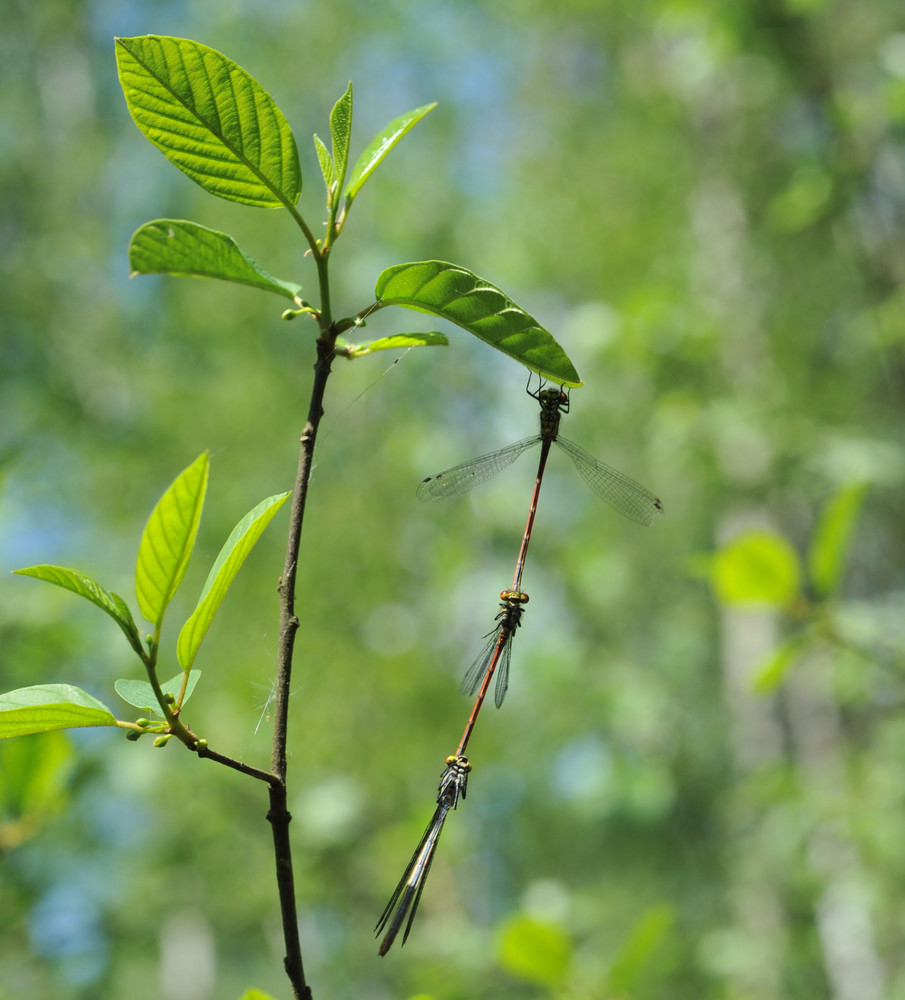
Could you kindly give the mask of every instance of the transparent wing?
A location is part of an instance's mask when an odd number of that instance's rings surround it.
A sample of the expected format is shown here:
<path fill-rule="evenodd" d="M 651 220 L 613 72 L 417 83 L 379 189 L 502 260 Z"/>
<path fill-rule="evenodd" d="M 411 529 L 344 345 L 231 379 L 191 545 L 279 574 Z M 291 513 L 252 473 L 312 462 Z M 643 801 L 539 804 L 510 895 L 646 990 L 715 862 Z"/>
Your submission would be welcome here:
<path fill-rule="evenodd" d="M 375 928 L 375 933 L 379 936 L 386 927 L 386 933 L 379 947 L 381 957 L 388 952 L 404 922 L 405 926 L 402 944 L 406 944 L 431 867 L 441 832 L 450 809 L 456 808 L 460 795 L 464 800 L 470 766 L 464 757 L 451 758 L 442 776 L 438 791 L 437 808 Z"/>
<path fill-rule="evenodd" d="M 648 527 L 663 511 L 661 501 L 643 486 L 611 467 L 598 461 L 573 442 L 560 437 L 555 440 L 574 462 L 580 474 L 597 495 L 624 516 Z"/>
<path fill-rule="evenodd" d="M 462 495 L 490 480 L 509 466 L 526 450 L 540 441 L 540 435 L 520 440 L 495 452 L 484 455 L 425 479 L 418 485 L 417 494 L 419 500 L 427 502 L 454 498 Z"/>
<path fill-rule="evenodd" d="M 469 668 L 462 681 L 459 692 L 463 695 L 476 694 L 491 662 L 497 646 L 502 625 L 498 625 L 490 634 L 482 650 Z"/>
<path fill-rule="evenodd" d="M 508 684 L 511 655 L 511 643 L 514 632 L 509 631 L 502 622 L 491 635 L 487 643 L 464 677 L 460 690 L 463 695 L 472 695 L 477 693 L 488 670 L 494 665 L 496 677 L 496 685 L 494 691 L 494 699 L 497 709 L 501 706 L 508 688 Z M 507 635 L 494 663 L 494 656 L 498 647 L 500 633 L 506 629 Z"/>
<path fill-rule="evenodd" d="M 496 671 L 496 682 L 494 696 L 495 706 L 499 709 L 502 704 L 508 689 L 513 632 L 509 636 L 501 655 Z"/>
<path fill-rule="evenodd" d="M 388 952 L 407 917 L 403 939 L 403 945 L 407 939 L 413 923 L 445 820 L 451 805 L 451 801 L 442 801 L 438 806 L 390 900 L 384 910 L 374 930 L 378 935 L 390 924 L 379 949 L 379 954 L 384 955 Z"/>
<path fill-rule="evenodd" d="M 431 834 L 430 838 L 425 846 L 426 856 L 421 862 L 421 868 L 417 875 L 417 889 L 406 924 L 402 942 L 403 946 L 409 935 L 433 861 L 441 832 L 450 808 L 448 803 L 438 807 L 438 811 Z"/>

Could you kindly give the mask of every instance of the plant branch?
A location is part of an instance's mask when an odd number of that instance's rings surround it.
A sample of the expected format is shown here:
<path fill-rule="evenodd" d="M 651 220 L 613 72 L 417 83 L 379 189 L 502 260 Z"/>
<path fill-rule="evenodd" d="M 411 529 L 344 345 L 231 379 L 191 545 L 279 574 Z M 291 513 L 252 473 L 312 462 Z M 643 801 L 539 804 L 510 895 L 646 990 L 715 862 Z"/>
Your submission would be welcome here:
<path fill-rule="evenodd" d="M 286 781 L 286 745 L 288 722 L 288 704 L 295 636 L 299 624 L 294 609 L 298 556 L 313 455 L 319 425 L 323 412 L 323 398 L 334 354 L 333 344 L 320 337 L 317 342 L 318 355 L 307 422 L 301 434 L 299 460 L 290 516 L 289 536 L 283 573 L 278 586 L 280 602 L 280 623 L 274 717 L 274 732 L 271 769 L 281 780 Z"/>
<path fill-rule="evenodd" d="M 157 674 L 157 659 L 158 645 L 156 635 L 150 655 L 145 660 L 145 664 L 147 676 L 162 713 L 166 720 L 171 732 L 188 745 L 192 746 L 189 737 L 193 736 L 178 719 L 178 712 L 174 712 L 172 704 L 168 700 L 161 687 Z"/>
<path fill-rule="evenodd" d="M 285 202 L 286 207 L 304 235 L 316 260 L 320 260 L 321 255 L 321 251 L 316 238 L 302 216 L 294 205 Z"/>
<path fill-rule="evenodd" d="M 279 784 L 279 780 L 276 775 L 236 760 L 218 752 L 204 745 L 196 744 L 193 748 L 200 758 L 207 758 L 250 776 L 266 782 L 272 787 Z"/>
<path fill-rule="evenodd" d="M 249 765 L 211 749 L 204 740 L 200 740 L 179 718 L 189 675 L 185 673 L 179 695 L 175 702 L 175 707 L 169 703 L 159 683 L 156 666 L 158 646 L 156 640 L 151 645 L 149 653 L 141 652 L 141 658 L 145 667 L 150 684 L 166 721 L 166 729 L 151 728 L 130 723 L 117 723 L 123 728 L 139 733 L 169 731 L 186 746 L 197 753 L 199 757 L 207 758 L 252 777 L 272 785 L 280 783 L 280 778 L 270 772 Z"/>
<path fill-rule="evenodd" d="M 285 947 L 284 968 L 291 985 L 293 1000 L 312 1000 L 312 994 L 305 978 L 300 944 L 289 831 L 291 816 L 287 807 L 286 785 L 284 781 L 269 786 L 270 806 L 267 817 L 271 825 L 273 835 L 277 880 Z"/>
<path fill-rule="evenodd" d="M 272 829 L 277 879 L 285 946 L 284 968 L 292 986 L 294 1000 L 311 1000 L 311 992 L 305 979 L 300 945 L 289 829 L 291 817 L 287 807 L 286 775 L 287 769 L 286 747 L 288 728 L 288 710 L 295 639 L 299 623 L 295 611 L 295 593 L 300 540 L 317 432 L 323 413 L 324 395 L 332 364 L 336 334 L 332 327 L 327 260 L 322 254 L 315 253 L 321 296 L 320 324 L 322 333 L 317 342 L 317 353 L 308 418 L 301 435 L 298 467 L 292 502 L 285 564 L 278 588 L 280 611 L 280 622 L 271 769 L 274 780 L 269 784 L 270 808 L 267 817 Z"/>

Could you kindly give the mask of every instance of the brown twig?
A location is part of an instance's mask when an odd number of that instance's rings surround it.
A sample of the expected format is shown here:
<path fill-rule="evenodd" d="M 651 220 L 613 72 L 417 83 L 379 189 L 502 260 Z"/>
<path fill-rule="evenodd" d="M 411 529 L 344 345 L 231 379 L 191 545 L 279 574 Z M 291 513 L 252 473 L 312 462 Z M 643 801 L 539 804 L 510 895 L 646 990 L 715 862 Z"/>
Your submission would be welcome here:
<path fill-rule="evenodd" d="M 271 787 L 279 782 L 277 777 L 271 773 L 244 763 L 205 746 L 197 745 L 193 748 L 199 757 L 209 759 L 249 776 L 268 783 Z"/>
<path fill-rule="evenodd" d="M 277 780 L 270 784 L 270 808 L 267 817 L 272 826 L 278 887 L 286 951 L 284 966 L 292 987 L 294 1000 L 311 1000 L 311 991 L 305 979 L 299 937 L 292 860 L 289 837 L 290 814 L 287 807 L 286 781 L 287 759 L 288 708 L 295 637 L 299 624 L 294 608 L 298 557 L 305 506 L 318 428 L 323 412 L 324 394 L 333 358 L 333 336 L 322 337 L 317 342 L 318 352 L 308 418 L 300 438 L 299 462 L 292 503 L 285 565 L 279 585 L 280 625 L 274 715 L 274 731 L 271 770 Z"/>

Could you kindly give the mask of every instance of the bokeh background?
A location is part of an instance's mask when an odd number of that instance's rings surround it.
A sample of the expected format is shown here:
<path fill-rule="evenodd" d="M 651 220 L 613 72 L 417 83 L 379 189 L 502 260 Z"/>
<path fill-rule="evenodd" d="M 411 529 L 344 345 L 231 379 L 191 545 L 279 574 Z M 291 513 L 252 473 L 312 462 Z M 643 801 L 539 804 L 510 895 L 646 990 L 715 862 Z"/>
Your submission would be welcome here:
<path fill-rule="evenodd" d="M 451 346 L 335 364 L 301 553 L 299 642 L 290 732 L 293 833 L 305 963 L 316 998 L 589 998 L 880 1000 L 905 997 L 905 670 L 902 653 L 905 271 L 905 14 L 896 0 L 688 0 L 531 2 L 92 2 L 7 0 L 2 37 L 2 365 L 0 369 L 0 688 L 70 681 L 117 705 L 111 683 L 138 666 L 117 628 L 86 601 L 7 571 L 44 561 L 77 567 L 128 598 L 140 529 L 164 487 L 206 447 L 213 451 L 212 482 L 194 563 L 171 612 L 168 654 L 228 530 L 257 501 L 291 486 L 314 357 L 309 325 L 281 322 L 278 299 L 216 282 L 128 277 L 127 240 L 145 220 L 184 217 L 230 233 L 271 273 L 313 289 L 313 274 L 290 218 L 213 199 L 166 162 L 131 123 L 116 77 L 112 37 L 149 33 L 188 36 L 224 51 L 267 87 L 294 127 L 304 162 L 303 214 L 318 227 L 324 199 L 309 134 L 328 135 L 328 111 L 351 77 L 356 88 L 353 157 L 389 118 L 435 99 L 440 106 L 397 148 L 360 195 L 332 262 L 336 311 L 348 315 L 370 303 L 377 274 L 389 264 L 432 257 L 459 262 L 499 285 L 554 332 L 584 377 L 562 433 L 658 492 L 668 514 L 650 531 L 623 521 L 588 492 L 563 454 L 552 454 L 524 584 L 532 598 L 514 648 L 510 693 L 500 712 L 488 707 L 470 747 L 474 768 L 467 801 L 449 819 L 410 943 L 379 960 L 371 930 L 432 810 L 436 783 L 468 713 L 457 687 L 510 579 L 534 471 L 529 457 L 470 499 L 425 508 L 413 496 L 421 477 L 534 432 L 537 414 L 518 365 L 451 328 Z M 185 753 L 91 731 L 4 742 L 0 752 L 0 997 L 38 1000 L 138 996 L 232 1000 L 251 984 L 286 997 L 263 787 Z M 204 646 L 190 724 L 224 752 L 266 765 L 285 516 L 277 518 L 245 567 Z M 772 602 L 712 587 L 713 554 L 751 528 L 769 532 L 793 579 Z M 830 599 L 794 576 L 840 490 L 856 504 L 839 587 Z M 365 333 L 444 328 L 388 309 Z"/>

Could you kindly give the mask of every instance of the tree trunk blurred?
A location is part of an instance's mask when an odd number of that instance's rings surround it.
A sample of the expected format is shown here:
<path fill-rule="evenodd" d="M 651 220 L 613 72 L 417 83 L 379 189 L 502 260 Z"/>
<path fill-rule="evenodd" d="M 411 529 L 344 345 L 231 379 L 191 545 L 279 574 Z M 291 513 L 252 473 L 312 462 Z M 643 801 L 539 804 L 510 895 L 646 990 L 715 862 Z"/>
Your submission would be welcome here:
<path fill-rule="evenodd" d="M 821 885 L 815 916 L 824 962 L 833 1000 L 884 1000 L 887 974 L 877 950 L 869 904 L 868 882 L 859 852 L 847 829 L 851 817 L 842 812 L 853 797 L 845 793 L 850 780 L 844 761 L 844 737 L 837 704 L 830 689 L 831 665 L 826 656 L 816 653 L 797 664 L 789 676 L 785 689 L 792 753 L 804 787 L 808 789 L 813 820 L 808 845 L 808 856 Z"/>

